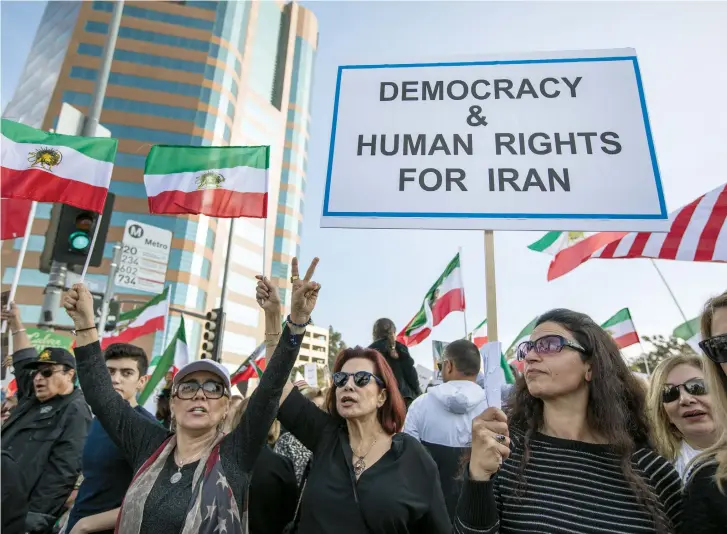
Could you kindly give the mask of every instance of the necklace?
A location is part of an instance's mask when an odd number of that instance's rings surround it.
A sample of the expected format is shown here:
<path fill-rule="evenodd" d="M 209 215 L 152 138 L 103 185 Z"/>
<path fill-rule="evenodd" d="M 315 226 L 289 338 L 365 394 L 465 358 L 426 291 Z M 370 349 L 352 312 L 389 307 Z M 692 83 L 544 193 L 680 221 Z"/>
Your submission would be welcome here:
<path fill-rule="evenodd" d="M 182 475 L 181 471 L 184 466 L 198 458 L 204 451 L 196 454 L 188 460 L 177 461 L 176 448 L 175 450 L 174 457 L 174 461 L 177 466 L 177 471 L 170 477 L 170 481 L 173 485 L 177 483 L 182 479 Z"/>
<path fill-rule="evenodd" d="M 366 464 L 364 460 L 366 456 L 370 453 L 373 447 L 377 443 L 378 435 L 373 441 L 367 452 L 361 456 L 355 453 L 355 455 L 359 459 L 354 463 L 353 467 L 356 478 L 360 477 L 360 476 L 366 468 Z"/>

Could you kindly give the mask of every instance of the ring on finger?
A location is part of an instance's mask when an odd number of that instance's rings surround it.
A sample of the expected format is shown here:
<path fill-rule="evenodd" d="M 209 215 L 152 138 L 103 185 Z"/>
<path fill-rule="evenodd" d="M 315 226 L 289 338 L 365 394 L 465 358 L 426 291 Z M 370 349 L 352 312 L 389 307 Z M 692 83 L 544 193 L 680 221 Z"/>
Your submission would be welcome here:
<path fill-rule="evenodd" d="M 296 281 L 299 280 L 299 276 L 298 275 L 295 275 L 291 276 L 291 280 L 290 278 L 291 283 Z"/>
<path fill-rule="evenodd" d="M 501 434 L 496 434 L 494 437 L 494 438 L 498 443 L 503 444 L 505 443 L 506 439 L 507 439 L 505 435 Z"/>

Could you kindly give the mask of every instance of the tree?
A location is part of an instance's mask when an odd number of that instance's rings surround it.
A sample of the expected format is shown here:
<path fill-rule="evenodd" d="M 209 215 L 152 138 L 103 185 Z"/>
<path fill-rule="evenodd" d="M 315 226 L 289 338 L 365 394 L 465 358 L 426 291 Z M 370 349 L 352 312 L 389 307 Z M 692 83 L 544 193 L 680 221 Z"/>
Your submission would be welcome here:
<path fill-rule="evenodd" d="M 695 351 L 685 342 L 681 339 L 673 336 L 667 337 L 660 335 L 654 336 L 644 336 L 643 340 L 646 344 L 651 346 L 651 349 L 634 360 L 630 366 L 631 370 L 643 373 L 647 373 L 646 361 L 648 364 L 648 370 L 650 374 L 660 362 L 670 357 L 681 355 L 696 355 Z"/>
<path fill-rule="evenodd" d="M 329 327 L 328 368 L 332 373 L 336 358 L 341 351 L 347 348 L 346 343 L 342 339 L 342 334 L 334 330 L 332 326 Z"/>

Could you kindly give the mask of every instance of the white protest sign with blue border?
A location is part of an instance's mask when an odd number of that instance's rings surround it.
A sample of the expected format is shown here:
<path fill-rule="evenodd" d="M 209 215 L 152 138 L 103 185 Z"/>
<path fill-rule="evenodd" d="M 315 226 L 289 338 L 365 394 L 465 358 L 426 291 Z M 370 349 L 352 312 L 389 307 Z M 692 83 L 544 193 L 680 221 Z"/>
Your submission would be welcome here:
<path fill-rule="evenodd" d="M 651 231 L 666 228 L 668 218 L 636 52 L 632 49 L 596 51 L 556 52 L 489 57 L 457 62 L 340 66 L 338 73 L 322 221 L 322 227 L 524 230 Z"/>

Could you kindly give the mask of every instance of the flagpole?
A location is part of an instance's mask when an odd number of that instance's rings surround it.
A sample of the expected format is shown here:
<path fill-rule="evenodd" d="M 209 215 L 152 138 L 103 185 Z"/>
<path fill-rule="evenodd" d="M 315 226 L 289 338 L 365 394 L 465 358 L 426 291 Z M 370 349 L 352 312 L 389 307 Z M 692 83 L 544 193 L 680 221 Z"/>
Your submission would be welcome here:
<path fill-rule="evenodd" d="M 102 222 L 103 213 L 99 213 L 96 222 L 92 238 L 80 277 L 80 283 L 84 283 L 85 278 L 94 250 L 98 235 Z"/>
<path fill-rule="evenodd" d="M 678 309 L 683 319 L 685 324 L 688 324 L 688 320 L 676 297 L 669 284 L 665 278 L 663 274 L 657 265 L 654 259 L 650 259 L 651 263 L 656 270 L 667 289 L 674 303 Z M 693 336 L 697 332 L 691 332 Z"/>
<path fill-rule="evenodd" d="M 29 212 L 24 235 L 20 250 L 12 283 L 8 297 L 7 310 L 10 310 L 12 301 L 14 301 L 25 256 L 27 249 L 29 239 L 31 232 L 37 205 L 37 201 L 32 201 Z M 2 333 L 5 333 L 7 326 L 7 322 L 3 322 L 1 328 Z"/>
<path fill-rule="evenodd" d="M 464 276 L 462 256 L 462 249 L 461 245 L 458 249 L 460 267 L 460 271 L 462 279 L 462 289 L 463 297 L 466 297 L 464 288 Z M 464 300 L 463 318 L 465 334 L 463 339 L 468 339 L 469 333 L 467 322 L 466 313 L 466 298 Z"/>
<path fill-rule="evenodd" d="M 231 217 L 228 238 L 227 248 L 224 266 L 222 288 L 221 287 L 220 303 L 219 308 L 224 309 L 225 302 L 230 261 L 232 251 L 231 251 L 234 234 L 234 223 L 235 219 Z"/>
<path fill-rule="evenodd" d="M 267 219 L 263 219 L 264 223 L 263 244 L 263 252 L 262 273 L 263 277 L 266 277 L 267 265 L 266 256 L 267 258 Z"/>

